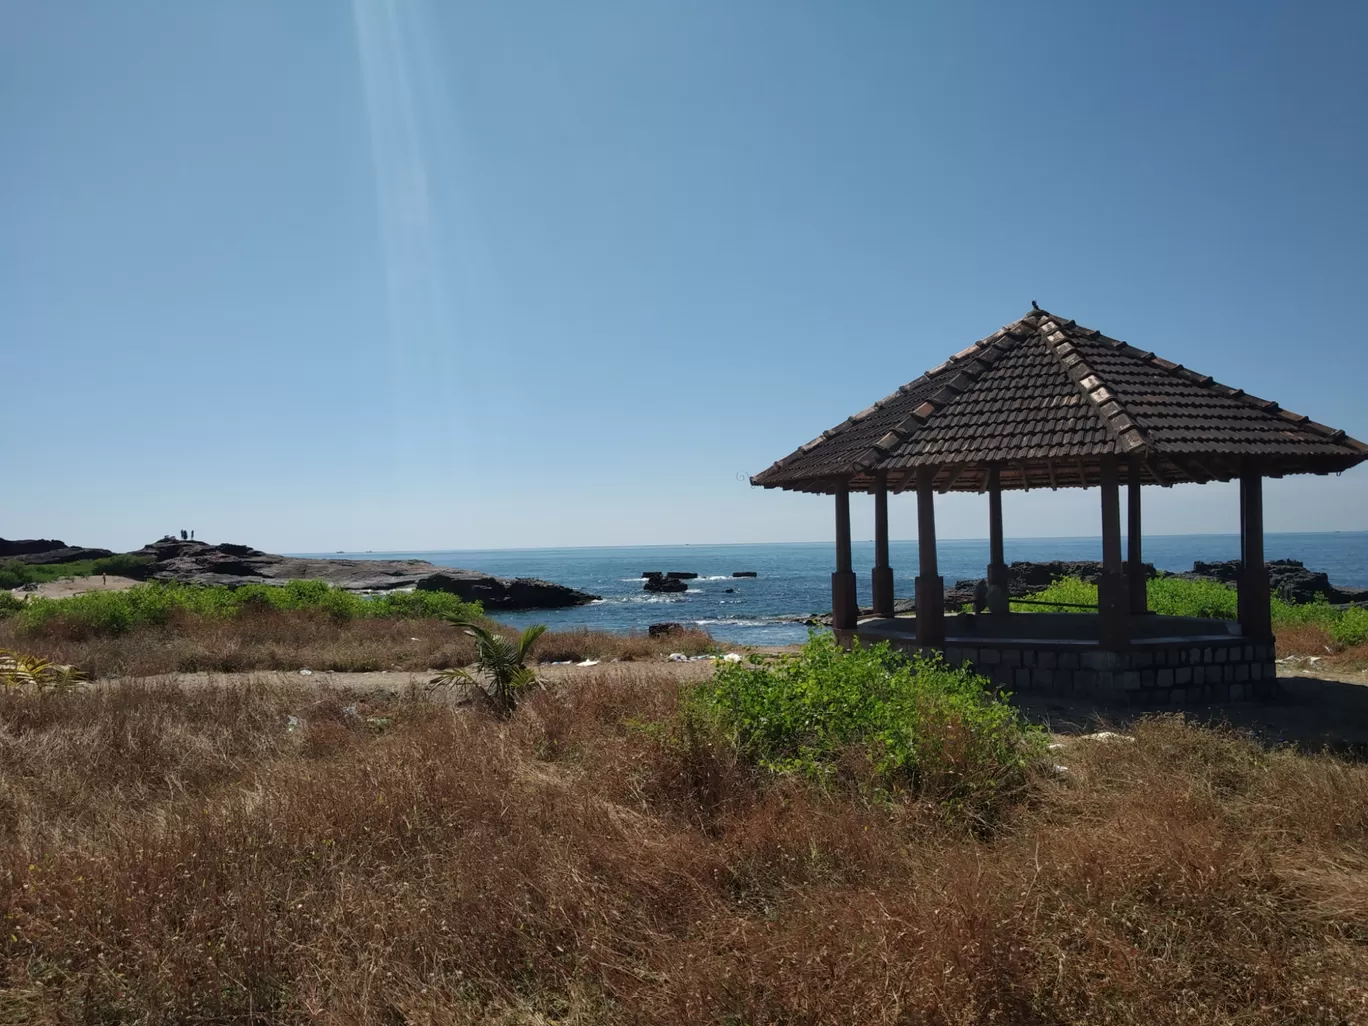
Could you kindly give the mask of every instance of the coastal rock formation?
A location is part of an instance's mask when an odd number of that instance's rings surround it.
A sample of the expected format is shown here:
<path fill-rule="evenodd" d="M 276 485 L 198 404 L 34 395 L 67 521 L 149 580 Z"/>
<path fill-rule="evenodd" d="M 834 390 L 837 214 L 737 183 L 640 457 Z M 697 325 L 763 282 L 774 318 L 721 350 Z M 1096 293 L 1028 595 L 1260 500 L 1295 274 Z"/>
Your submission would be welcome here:
<path fill-rule="evenodd" d="M 1090 583 L 1096 583 L 1102 572 L 1102 564 L 1098 561 L 1050 561 L 1038 563 L 1024 561 L 1008 564 L 1008 591 L 1010 596 L 1018 598 L 1043 590 L 1056 580 L 1071 577 L 1079 578 Z M 946 609 L 953 609 L 973 601 L 975 589 L 982 579 L 958 580 L 954 586 L 946 589 L 945 597 Z M 1144 565 L 1147 578 L 1154 578 L 1158 573 L 1153 565 L 1148 563 Z"/>
<path fill-rule="evenodd" d="M 585 604 L 599 597 L 537 578 L 503 579 L 473 571 L 444 569 L 421 577 L 415 585 L 417 590 L 443 591 L 455 594 L 467 601 L 480 601 L 487 611 L 560 608 Z"/>
<path fill-rule="evenodd" d="M 758 576 L 757 572 L 753 571 L 735 571 L 731 574 L 733 578 L 754 578 Z"/>
<path fill-rule="evenodd" d="M 90 548 L 75 546 L 66 546 L 41 552 L 28 553 L 12 557 L 15 561 L 33 565 L 44 565 L 105 558 L 115 554 L 110 550 L 101 548 Z"/>
<path fill-rule="evenodd" d="M 67 545 L 64 541 L 49 539 L 34 539 L 12 540 L 0 539 L 0 560 L 10 560 L 35 565 L 42 565 L 103 558 L 115 555 L 111 550 Z"/>
<path fill-rule="evenodd" d="M 655 575 L 646 577 L 643 586 L 643 591 L 658 593 L 673 593 L 684 592 L 688 590 L 688 586 L 685 580 L 676 577 Z"/>
<path fill-rule="evenodd" d="M 43 553 L 68 547 L 64 541 L 49 539 L 31 539 L 11 540 L 0 538 L 0 559 L 6 559 L 25 555 Z"/>
<path fill-rule="evenodd" d="M 408 588 L 451 592 L 467 600 L 480 600 L 490 611 L 563 607 L 588 603 L 599 597 L 539 579 L 504 579 L 474 571 L 440 567 L 424 560 L 364 560 L 295 558 L 266 553 L 244 545 L 207 543 L 166 538 L 137 550 L 137 555 L 150 556 L 156 561 L 139 571 L 144 579 L 202 585 L 215 584 L 237 587 L 246 584 L 282 585 L 292 580 L 317 580 L 353 591 L 385 591 Z"/>
<path fill-rule="evenodd" d="M 1318 596 L 1324 596 L 1329 603 L 1342 603 L 1368 601 L 1368 589 L 1336 587 L 1329 582 L 1327 573 L 1308 570 L 1301 560 L 1283 559 L 1266 562 L 1272 593 L 1289 603 L 1315 602 Z M 1242 564 L 1238 559 L 1211 563 L 1196 561 L 1192 570 L 1174 576 L 1194 580 L 1210 580 L 1232 585 L 1236 583 Z"/>

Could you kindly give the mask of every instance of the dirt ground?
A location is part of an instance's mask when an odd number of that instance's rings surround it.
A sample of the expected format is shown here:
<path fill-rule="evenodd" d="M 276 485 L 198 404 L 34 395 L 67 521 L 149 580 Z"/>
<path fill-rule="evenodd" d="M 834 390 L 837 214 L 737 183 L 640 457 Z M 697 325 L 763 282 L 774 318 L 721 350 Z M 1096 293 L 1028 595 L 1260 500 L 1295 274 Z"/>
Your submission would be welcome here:
<path fill-rule="evenodd" d="M 143 582 L 129 578 L 115 575 L 94 575 L 86 577 L 66 578 L 39 584 L 31 588 L 17 588 L 12 590 L 12 594 L 21 600 L 31 596 L 50 598 L 67 598 L 93 591 L 121 591 L 135 586 Z"/>

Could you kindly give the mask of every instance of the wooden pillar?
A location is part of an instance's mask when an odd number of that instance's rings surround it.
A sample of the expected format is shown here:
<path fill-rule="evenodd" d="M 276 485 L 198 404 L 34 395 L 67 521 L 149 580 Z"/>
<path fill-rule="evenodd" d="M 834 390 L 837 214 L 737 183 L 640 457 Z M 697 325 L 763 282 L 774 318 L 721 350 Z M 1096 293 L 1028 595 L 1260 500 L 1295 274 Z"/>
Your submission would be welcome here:
<path fill-rule="evenodd" d="M 875 565 L 872 571 L 873 612 L 875 616 L 891 618 L 894 614 L 894 596 L 893 573 L 889 563 L 888 494 L 886 472 L 877 474 L 874 495 L 875 517 Z"/>
<path fill-rule="evenodd" d="M 1257 473 L 1244 473 L 1240 479 L 1241 550 L 1242 567 L 1238 584 L 1238 604 L 1241 632 L 1244 636 L 1261 641 L 1272 640 L 1269 579 L 1265 562 L 1262 490 L 1262 477 Z"/>
<path fill-rule="evenodd" d="M 988 481 L 990 561 L 987 568 L 987 581 L 989 588 L 989 611 L 993 613 L 1005 613 L 1009 611 L 1008 576 L 1004 553 L 1004 540 L 1000 470 L 995 467 L 988 471 Z"/>
<path fill-rule="evenodd" d="M 1128 558 L 1127 572 L 1129 588 L 1129 610 L 1131 614 L 1141 614 L 1147 612 L 1147 576 L 1143 566 L 1141 514 L 1142 510 L 1141 487 L 1142 468 L 1139 459 L 1132 457 L 1128 464 L 1128 513 L 1127 536 Z"/>
<path fill-rule="evenodd" d="M 859 614 L 856 596 L 856 581 L 852 566 L 851 528 L 848 484 L 842 483 L 835 492 L 836 521 L 836 570 L 832 576 L 833 627 L 839 630 L 854 629 Z"/>
<path fill-rule="evenodd" d="M 917 616 L 916 620 L 917 640 L 920 645 L 941 645 L 944 640 L 944 583 L 938 572 L 935 525 L 933 481 L 935 474 L 935 468 L 919 468 L 917 472 L 917 493 L 919 560 L 919 572 L 915 582 Z"/>
<path fill-rule="evenodd" d="M 1127 644 L 1129 633 L 1129 596 L 1122 560 L 1118 465 L 1115 457 L 1103 457 L 1101 468 L 1101 511 L 1102 519 L 1103 567 L 1099 582 L 1099 608 L 1102 643 L 1109 648 L 1121 648 Z"/>

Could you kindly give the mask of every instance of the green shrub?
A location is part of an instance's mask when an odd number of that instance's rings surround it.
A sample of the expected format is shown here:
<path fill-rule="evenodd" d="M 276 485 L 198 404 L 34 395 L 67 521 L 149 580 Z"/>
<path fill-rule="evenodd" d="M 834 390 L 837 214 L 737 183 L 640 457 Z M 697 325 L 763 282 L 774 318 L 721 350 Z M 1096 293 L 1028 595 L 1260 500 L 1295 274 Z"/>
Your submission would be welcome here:
<path fill-rule="evenodd" d="M 318 610 L 342 621 L 371 617 L 416 618 L 452 615 L 468 619 L 483 615 L 478 603 L 466 603 L 454 595 L 437 592 L 419 592 L 366 597 L 316 581 L 292 581 L 282 586 L 254 584 L 232 589 L 222 586 L 196 586 L 154 582 L 120 591 L 95 591 L 64 599 L 36 598 L 14 604 L 21 631 L 34 632 L 59 622 L 67 629 L 97 635 L 123 634 L 141 625 L 156 625 L 168 622 L 174 615 L 233 617 L 266 610 Z"/>
<path fill-rule="evenodd" d="M 1072 608 L 1076 606 L 1088 606 L 1096 609 L 1098 602 L 1098 590 L 1096 585 L 1085 582 L 1077 578 L 1064 578 L 1054 582 L 1046 588 L 1026 597 L 1033 603 L 1045 603 L 1045 605 L 1013 603 L 1011 607 L 1013 612 L 1086 612 L 1089 610 Z M 1055 603 L 1065 603 L 1069 605 L 1055 605 Z"/>
<path fill-rule="evenodd" d="M 699 686 L 694 701 L 747 755 L 768 770 L 826 777 L 854 754 L 868 761 L 877 785 L 906 788 L 951 805 L 985 811 L 1020 782 L 1026 763 L 1039 749 L 1040 735 L 986 680 L 965 669 L 952 669 L 939 659 L 909 658 L 884 644 L 842 650 L 831 636 L 813 634 L 799 654 L 768 661 L 754 656 L 752 663 L 722 664 L 712 681 Z"/>
<path fill-rule="evenodd" d="M 1331 636 L 1337 644 L 1347 647 L 1368 644 L 1368 608 L 1352 607 L 1343 612 L 1342 616 L 1330 628 Z"/>

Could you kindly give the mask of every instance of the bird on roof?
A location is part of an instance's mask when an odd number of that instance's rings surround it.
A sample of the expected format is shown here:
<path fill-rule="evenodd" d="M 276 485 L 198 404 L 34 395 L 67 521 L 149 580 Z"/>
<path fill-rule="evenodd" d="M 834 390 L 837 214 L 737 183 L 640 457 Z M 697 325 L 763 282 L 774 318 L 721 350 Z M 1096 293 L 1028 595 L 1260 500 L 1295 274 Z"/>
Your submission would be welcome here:
<path fill-rule="evenodd" d="M 1031 301 L 1033 309 L 1038 311 L 1041 309 L 1038 305 L 1034 299 Z"/>

